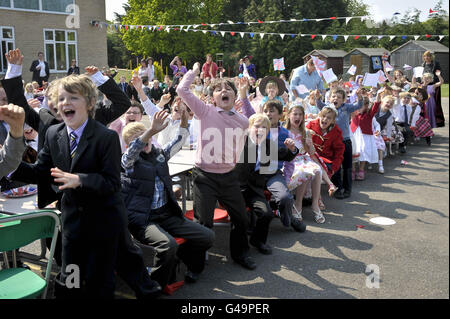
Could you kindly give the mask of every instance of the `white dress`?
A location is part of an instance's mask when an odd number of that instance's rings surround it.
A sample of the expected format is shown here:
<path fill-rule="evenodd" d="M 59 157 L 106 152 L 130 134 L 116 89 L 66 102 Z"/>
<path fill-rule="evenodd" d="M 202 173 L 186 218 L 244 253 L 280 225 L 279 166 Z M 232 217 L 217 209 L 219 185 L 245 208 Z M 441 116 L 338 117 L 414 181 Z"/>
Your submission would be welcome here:
<path fill-rule="evenodd" d="M 378 163 L 378 154 L 376 141 L 374 135 L 363 134 L 359 125 L 353 134 L 356 145 L 356 151 L 360 153 L 359 161 L 363 161 L 371 163 Z"/>

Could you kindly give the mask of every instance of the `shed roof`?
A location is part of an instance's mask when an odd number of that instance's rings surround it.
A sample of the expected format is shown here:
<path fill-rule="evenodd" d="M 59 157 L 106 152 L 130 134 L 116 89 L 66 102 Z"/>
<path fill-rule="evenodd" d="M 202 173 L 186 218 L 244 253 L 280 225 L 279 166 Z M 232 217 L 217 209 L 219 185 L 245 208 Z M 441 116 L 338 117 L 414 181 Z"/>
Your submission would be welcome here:
<path fill-rule="evenodd" d="M 353 51 L 357 50 L 366 55 L 370 57 L 373 56 L 383 56 L 385 52 L 387 52 L 389 51 L 384 48 L 355 48 L 345 55 L 347 55 L 351 54 Z"/>
<path fill-rule="evenodd" d="M 314 54 L 315 52 L 326 57 L 344 57 L 347 53 L 346 51 L 342 50 L 322 50 L 315 49 L 317 50 L 314 50 L 305 55 L 303 58 L 305 58 L 310 55 Z"/>
<path fill-rule="evenodd" d="M 437 41 L 419 41 L 411 40 L 406 43 L 402 45 L 391 51 L 391 53 L 392 53 L 412 43 L 417 45 L 421 47 L 425 50 L 428 50 L 433 52 L 434 53 L 448 53 L 450 49 L 446 46 L 442 44 Z"/>

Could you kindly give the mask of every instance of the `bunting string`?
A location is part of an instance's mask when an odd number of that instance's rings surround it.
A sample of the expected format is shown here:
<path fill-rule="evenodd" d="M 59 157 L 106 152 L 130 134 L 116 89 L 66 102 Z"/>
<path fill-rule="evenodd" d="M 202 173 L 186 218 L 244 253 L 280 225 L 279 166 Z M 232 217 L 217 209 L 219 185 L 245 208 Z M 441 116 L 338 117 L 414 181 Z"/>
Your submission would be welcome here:
<path fill-rule="evenodd" d="M 247 34 L 251 39 L 258 35 L 261 39 L 265 36 L 279 36 L 283 39 L 288 38 L 294 38 L 298 36 L 303 37 L 309 37 L 312 39 L 320 39 L 324 40 L 329 37 L 335 41 L 341 36 L 346 42 L 349 38 L 355 40 L 362 39 L 376 39 L 380 40 L 387 37 L 391 41 L 395 38 L 400 38 L 403 40 L 410 38 L 417 40 L 424 37 L 427 39 L 436 38 L 440 41 L 449 35 L 422 34 L 424 35 L 393 35 L 389 34 L 381 35 L 374 35 L 350 34 L 346 35 L 338 34 L 319 34 L 299 33 L 295 34 L 291 33 L 256 32 L 242 31 L 236 31 L 212 30 L 198 29 L 194 28 L 194 25 L 174 25 L 170 26 L 166 25 L 126 25 L 110 24 L 98 22 L 93 23 L 93 25 L 100 28 L 108 28 L 118 30 L 123 30 L 127 31 L 131 30 L 152 31 L 162 31 L 167 32 L 174 31 L 197 32 L 202 32 L 203 34 L 220 35 L 223 37 L 227 34 L 232 36 L 239 35 L 243 38 Z"/>

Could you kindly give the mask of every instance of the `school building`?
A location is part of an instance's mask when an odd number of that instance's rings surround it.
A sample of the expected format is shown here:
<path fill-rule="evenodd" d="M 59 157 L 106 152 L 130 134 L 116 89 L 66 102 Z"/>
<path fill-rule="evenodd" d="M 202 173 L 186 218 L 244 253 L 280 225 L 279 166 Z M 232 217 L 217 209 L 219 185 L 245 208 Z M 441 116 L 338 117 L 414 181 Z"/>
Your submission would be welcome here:
<path fill-rule="evenodd" d="M 31 81 L 32 75 L 29 69 L 33 61 L 37 59 L 38 52 L 44 52 L 45 58 L 49 65 L 51 75 L 50 80 L 67 75 L 72 59 L 76 59 L 81 71 L 88 65 L 95 65 L 101 68 L 107 65 L 107 48 L 106 29 L 93 26 L 92 21 L 106 21 L 105 0 L 0 0 L 0 37 L 1 43 L 0 74 L 5 74 L 7 67 L 7 62 L 4 55 L 8 50 L 19 48 L 24 56 L 23 71 L 23 77 L 26 82 Z"/>

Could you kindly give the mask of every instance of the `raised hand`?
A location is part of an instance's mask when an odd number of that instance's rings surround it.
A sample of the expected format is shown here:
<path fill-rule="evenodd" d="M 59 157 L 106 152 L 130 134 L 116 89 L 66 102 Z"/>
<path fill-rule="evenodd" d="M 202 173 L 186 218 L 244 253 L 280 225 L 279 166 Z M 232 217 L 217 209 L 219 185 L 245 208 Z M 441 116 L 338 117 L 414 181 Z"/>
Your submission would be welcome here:
<path fill-rule="evenodd" d="M 78 175 L 65 172 L 58 168 L 51 168 L 51 176 L 52 176 L 56 179 L 53 180 L 57 183 L 61 183 L 64 185 L 59 186 L 59 190 L 70 189 L 74 189 L 80 186 L 82 184 Z"/>
<path fill-rule="evenodd" d="M 21 53 L 20 49 L 14 49 L 16 50 L 11 50 L 7 53 L 5 53 L 5 56 L 7 60 L 10 64 L 18 65 L 22 65 L 24 56 Z"/>
<path fill-rule="evenodd" d="M 165 105 L 168 103 L 169 103 L 169 102 L 171 98 L 171 94 L 169 93 L 162 95 L 160 101 L 160 103 L 158 104 Z"/>
<path fill-rule="evenodd" d="M 295 152 L 296 148 L 295 143 L 295 141 L 290 138 L 288 138 L 284 141 L 284 145 L 292 152 Z"/>
<path fill-rule="evenodd" d="M 188 126 L 188 114 L 187 109 L 184 103 L 179 103 L 179 107 L 181 112 L 181 116 L 180 127 L 187 128 Z"/>
<path fill-rule="evenodd" d="M 10 133 L 12 137 L 17 138 L 23 136 L 23 129 L 25 117 L 25 113 L 22 107 L 16 105 L 10 104 L 8 105 L 0 106 L 0 119 L 6 122 L 10 127 Z"/>
<path fill-rule="evenodd" d="M 199 62 L 196 62 L 193 67 L 193 71 L 195 74 L 199 74 L 201 70 L 201 66 Z"/>
<path fill-rule="evenodd" d="M 166 110 L 162 110 L 162 111 L 157 112 L 153 117 L 150 128 L 149 130 L 155 135 L 163 130 L 168 126 L 168 122 L 166 122 L 166 120 L 169 115 Z"/>
<path fill-rule="evenodd" d="M 136 75 L 133 75 L 131 81 L 136 90 L 142 90 L 143 85 L 142 80 L 141 78 Z"/>
<path fill-rule="evenodd" d="M 85 74 L 89 76 L 91 76 L 97 73 L 100 70 L 95 66 L 87 66 L 85 69 Z"/>

